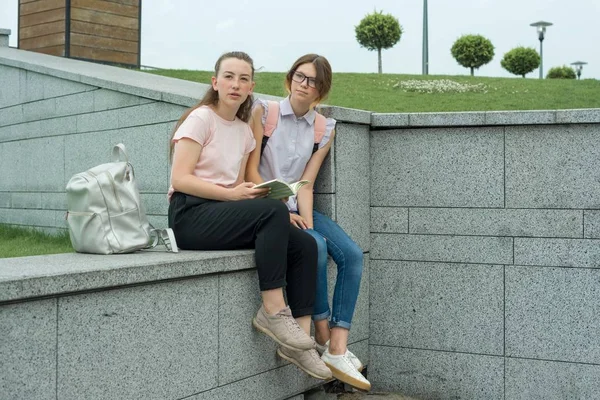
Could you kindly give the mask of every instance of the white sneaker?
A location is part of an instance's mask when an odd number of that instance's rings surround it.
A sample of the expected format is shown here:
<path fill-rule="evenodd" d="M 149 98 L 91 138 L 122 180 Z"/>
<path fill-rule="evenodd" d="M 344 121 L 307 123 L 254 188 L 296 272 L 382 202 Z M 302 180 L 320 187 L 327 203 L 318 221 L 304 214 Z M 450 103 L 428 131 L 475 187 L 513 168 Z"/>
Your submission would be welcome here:
<path fill-rule="evenodd" d="M 343 355 L 331 355 L 327 348 L 321 357 L 327 367 L 331 370 L 333 377 L 360 390 L 366 391 L 370 391 L 371 387 L 370 383 L 356 368 L 347 355 L 347 353 Z"/>
<path fill-rule="evenodd" d="M 362 363 L 352 352 L 347 349 L 346 351 L 346 355 L 358 371 L 360 372 L 364 369 L 364 365 Z M 317 352 L 322 355 L 328 348 L 329 346 L 329 340 L 324 344 L 326 345 L 321 345 L 317 342 L 316 341 L 314 337 L 310 337 L 315 341 Z"/>

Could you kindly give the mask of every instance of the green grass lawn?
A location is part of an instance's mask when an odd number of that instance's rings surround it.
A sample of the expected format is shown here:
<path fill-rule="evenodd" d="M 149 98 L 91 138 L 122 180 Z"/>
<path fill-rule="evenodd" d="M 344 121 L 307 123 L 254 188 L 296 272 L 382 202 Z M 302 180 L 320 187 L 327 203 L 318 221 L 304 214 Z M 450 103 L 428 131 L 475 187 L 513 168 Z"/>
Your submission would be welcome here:
<path fill-rule="evenodd" d="M 18 257 L 36 255 L 52 254 L 73 252 L 68 233 L 64 233 L 59 235 L 51 235 L 29 229 L 19 228 L 0 224 L 0 258 Z"/>
<path fill-rule="evenodd" d="M 543 80 L 528 78 L 498 78 L 459 76 L 437 76 L 347 73 L 334 73 L 333 88 L 325 104 L 381 112 L 439 112 L 462 111 L 519 110 L 543 110 L 589 108 L 600 108 L 600 80 L 589 79 L 579 80 Z M 255 75 L 256 86 L 255 91 L 259 93 L 282 96 L 286 94 L 283 84 L 285 73 L 260 72 Z M 204 83 L 209 83 L 212 72 L 183 70 L 157 70 L 145 72 Z M 424 92 L 417 88 L 421 84 L 426 84 L 442 92 Z M 457 87 L 449 87 L 450 83 Z"/>

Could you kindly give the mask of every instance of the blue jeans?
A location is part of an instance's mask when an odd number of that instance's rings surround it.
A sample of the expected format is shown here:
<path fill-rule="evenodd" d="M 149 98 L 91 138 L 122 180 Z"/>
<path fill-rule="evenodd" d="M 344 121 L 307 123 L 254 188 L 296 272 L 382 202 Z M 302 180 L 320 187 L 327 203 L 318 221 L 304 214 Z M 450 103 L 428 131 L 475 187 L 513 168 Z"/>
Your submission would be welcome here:
<path fill-rule="evenodd" d="M 358 296 L 363 266 L 363 253 L 359 246 L 331 219 L 315 210 L 313 214 L 314 229 L 304 230 L 316 239 L 318 250 L 318 258 L 316 294 L 312 319 L 317 321 L 330 318 L 330 327 L 341 327 L 350 330 L 351 322 Z M 331 312 L 328 300 L 327 277 L 327 257 L 329 253 L 337 266 L 337 276 L 332 305 L 333 312 Z"/>

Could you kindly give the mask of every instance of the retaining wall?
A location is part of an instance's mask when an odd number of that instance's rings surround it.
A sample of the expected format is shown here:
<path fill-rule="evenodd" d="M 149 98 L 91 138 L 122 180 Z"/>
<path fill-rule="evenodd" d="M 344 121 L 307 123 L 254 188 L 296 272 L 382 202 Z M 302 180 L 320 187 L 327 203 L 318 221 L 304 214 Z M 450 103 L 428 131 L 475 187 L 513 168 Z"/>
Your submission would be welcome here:
<path fill-rule="evenodd" d="M 600 149 L 600 110 L 391 114 L 327 107 L 322 112 L 339 120 L 336 142 L 316 182 L 316 206 L 333 217 L 365 250 L 365 276 L 350 341 L 361 358 L 369 361 L 369 378 L 377 390 L 394 390 L 425 399 L 599 399 L 600 345 L 596 337 L 600 326 L 600 169 L 596 166 Z M 16 297 L 0 300 L 2 336 L 14 338 L 0 344 L 1 360 L 15 360 L 11 372 L 0 375 L 0 387 L 25 398 L 71 398 L 102 395 L 101 383 L 125 374 L 132 386 L 104 388 L 147 396 L 234 396 L 237 390 L 256 398 L 286 398 L 318 384 L 267 354 L 275 354 L 247 325 L 259 301 L 250 253 L 216 264 L 201 253 L 192 253 L 189 263 L 202 265 L 202 271 L 182 268 L 174 275 L 162 275 L 180 262 L 165 255 L 149 270 L 137 266 L 132 281 L 109 278 L 122 273 L 110 262 L 89 263 L 78 254 L 54 256 L 53 267 L 44 269 L 45 258 L 0 261 L 0 288 L 11 287 Z M 205 85 L 0 47 L 0 172 L 0 223 L 64 230 L 65 184 L 71 175 L 108 160 L 112 144 L 123 141 L 129 150 L 152 223 L 165 227 L 169 134 L 177 118 L 204 93 Z M 177 374 L 158 376 L 165 367 L 161 345 L 184 357 L 186 383 L 168 384 Z M 198 324 L 206 341 L 211 369 L 183 354 L 199 334 L 184 324 Z M 98 382 L 90 382 L 94 365 L 113 365 Z M 108 283 L 88 288 L 84 276 L 98 277 Z M 110 318 L 114 310 L 131 310 L 132 319 Z M 224 349 L 239 336 L 246 347 L 233 345 L 230 355 Z M 218 309 L 218 328 L 205 326 Z M 204 293 L 212 306 L 201 305 L 195 292 Z M 199 304 L 192 319 L 180 310 Z M 112 359 L 102 354 L 108 342 L 114 347 Z M 152 333 L 145 341 L 135 335 L 146 328 Z M 25 281 L 37 284 L 42 292 L 28 291 Z M 19 363 L 22 356 L 34 357 L 35 363 Z M 43 292 L 53 282 L 59 286 L 54 293 Z M 167 319 L 150 319 L 152 309 Z M 76 364 L 83 363 L 80 373 L 70 374 Z M 189 378 L 199 373 L 208 375 L 202 381 Z M 27 365 L 41 365 L 32 372 Z"/>

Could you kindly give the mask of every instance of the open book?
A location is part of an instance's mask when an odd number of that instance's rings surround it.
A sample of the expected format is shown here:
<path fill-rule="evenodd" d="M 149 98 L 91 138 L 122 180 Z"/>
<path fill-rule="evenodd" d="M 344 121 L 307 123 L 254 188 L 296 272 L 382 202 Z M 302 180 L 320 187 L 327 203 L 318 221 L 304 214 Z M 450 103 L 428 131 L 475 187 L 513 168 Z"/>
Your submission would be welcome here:
<path fill-rule="evenodd" d="M 267 188 L 267 187 L 271 189 L 268 198 L 279 199 L 292 196 L 297 194 L 301 187 L 311 182 L 307 180 L 303 180 L 289 184 L 283 181 L 278 179 L 274 179 L 254 186 L 254 188 Z"/>

